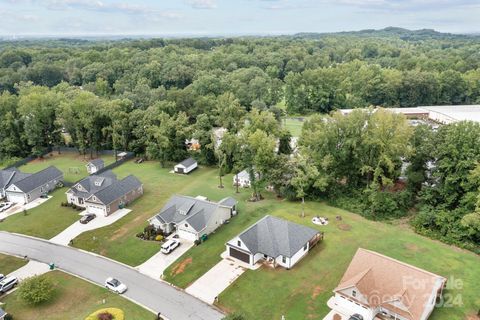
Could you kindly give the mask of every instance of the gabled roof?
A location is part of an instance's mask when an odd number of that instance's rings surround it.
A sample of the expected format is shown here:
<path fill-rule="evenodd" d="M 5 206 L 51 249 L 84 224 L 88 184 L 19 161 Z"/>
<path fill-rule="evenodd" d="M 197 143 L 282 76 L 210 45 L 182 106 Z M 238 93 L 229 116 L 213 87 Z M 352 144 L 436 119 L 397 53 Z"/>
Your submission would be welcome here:
<path fill-rule="evenodd" d="M 85 178 L 80 181 L 70 189 L 66 193 L 71 193 L 79 197 L 87 198 L 91 195 L 96 193 L 101 190 L 110 186 L 118 181 L 116 175 L 110 170 L 107 171 L 100 174 L 94 174 L 89 176 Z M 77 189 L 79 184 L 85 191 Z"/>
<path fill-rule="evenodd" d="M 31 174 L 28 174 L 22 173 L 16 168 L 8 168 L 10 169 L 0 170 L 0 189 L 5 189 L 11 184 L 26 177 Z"/>
<path fill-rule="evenodd" d="M 242 171 L 237 174 L 237 175 L 239 179 L 248 180 L 250 179 L 250 175 L 247 171 L 246 169 Z"/>
<path fill-rule="evenodd" d="M 238 203 L 238 201 L 231 197 L 227 197 L 219 201 L 219 203 L 220 205 L 225 207 L 232 208 Z"/>
<path fill-rule="evenodd" d="M 367 299 L 370 307 L 375 308 L 380 306 L 393 311 L 408 319 L 415 320 L 421 319 L 430 298 L 440 288 L 444 285 L 446 279 L 440 276 L 407 264 L 375 252 L 359 248 L 347 269 L 338 286 L 334 291 L 339 292 L 352 287 L 356 287 L 359 292 Z M 388 299 L 381 300 L 382 297 L 388 297 Z"/>
<path fill-rule="evenodd" d="M 98 168 L 104 167 L 104 160 L 100 158 L 96 158 L 98 159 L 94 159 L 88 162 L 87 165 L 88 167 L 88 165 L 92 165 Z"/>
<path fill-rule="evenodd" d="M 178 165 L 181 165 L 187 168 L 197 163 L 197 161 L 191 157 L 189 158 L 188 158 L 179 163 Z"/>
<path fill-rule="evenodd" d="M 6 315 L 7 314 L 1 307 L 0 309 L 0 317 L 2 317 Z"/>
<path fill-rule="evenodd" d="M 291 257 L 295 254 L 316 235 L 320 233 L 317 230 L 279 218 L 267 215 L 238 236 L 252 254 L 262 253 L 275 258 L 281 255 L 287 257 Z"/>
<path fill-rule="evenodd" d="M 142 184 L 134 175 L 130 175 L 125 178 L 119 181 L 117 181 L 109 186 L 95 193 L 94 195 L 99 201 L 105 205 L 107 205 L 111 203 L 130 192 L 142 186 Z"/>
<path fill-rule="evenodd" d="M 202 231 L 207 225 L 212 215 L 219 206 L 226 207 L 226 205 L 188 196 L 178 195 L 174 195 L 169 200 L 165 206 L 153 217 L 149 221 L 155 219 L 162 223 L 173 223 L 178 224 L 184 221 L 186 221 L 198 232 Z M 187 208 L 187 212 L 183 211 Z"/>
<path fill-rule="evenodd" d="M 27 193 L 45 184 L 46 183 L 63 176 L 63 173 L 54 166 L 50 166 L 50 167 L 33 174 L 28 175 L 22 179 L 10 184 L 10 185 L 14 184 L 18 188 L 25 193 Z"/>

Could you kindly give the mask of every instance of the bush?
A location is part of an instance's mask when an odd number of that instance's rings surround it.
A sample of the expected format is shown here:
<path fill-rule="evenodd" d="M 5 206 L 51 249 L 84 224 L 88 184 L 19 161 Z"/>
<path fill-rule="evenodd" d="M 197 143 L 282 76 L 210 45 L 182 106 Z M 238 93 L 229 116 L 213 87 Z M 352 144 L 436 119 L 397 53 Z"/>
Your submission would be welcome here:
<path fill-rule="evenodd" d="M 7 314 L 4 318 L 4 320 L 14 320 L 14 318 L 11 314 Z"/>
<path fill-rule="evenodd" d="M 54 284 L 47 278 L 40 276 L 34 276 L 23 281 L 20 285 L 18 290 L 18 294 L 21 299 L 28 304 L 37 305 L 45 302 L 49 300 L 53 297 L 54 289 Z"/>
<path fill-rule="evenodd" d="M 97 315 L 98 320 L 113 320 L 114 318 L 112 314 L 108 312 L 104 312 Z"/>
<path fill-rule="evenodd" d="M 165 238 L 161 235 L 158 235 L 155 237 L 155 241 L 161 241 Z"/>
<path fill-rule="evenodd" d="M 124 313 L 121 309 L 115 308 L 105 308 L 97 311 L 89 315 L 85 320 L 124 320 Z M 99 318 L 101 317 L 108 317 L 106 318 Z M 109 319 L 108 316 L 112 316 Z"/>
<path fill-rule="evenodd" d="M 246 320 L 246 319 L 242 314 L 234 313 L 232 314 L 231 314 L 223 318 L 222 320 Z"/>

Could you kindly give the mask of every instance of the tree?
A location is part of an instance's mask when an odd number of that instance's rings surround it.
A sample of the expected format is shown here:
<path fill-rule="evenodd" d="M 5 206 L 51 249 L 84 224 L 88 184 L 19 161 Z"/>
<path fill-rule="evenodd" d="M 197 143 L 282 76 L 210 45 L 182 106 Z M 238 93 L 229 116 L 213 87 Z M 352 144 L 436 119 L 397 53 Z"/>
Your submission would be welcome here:
<path fill-rule="evenodd" d="M 54 284 L 48 278 L 41 276 L 33 276 L 35 277 L 28 278 L 21 282 L 18 290 L 18 294 L 21 299 L 28 304 L 37 305 L 49 301 L 53 297 L 54 289 Z"/>
<path fill-rule="evenodd" d="M 326 187 L 326 182 L 319 177 L 319 173 L 316 167 L 312 165 L 310 160 L 302 156 L 296 157 L 296 163 L 294 164 L 294 168 L 293 176 L 291 180 L 292 185 L 296 191 L 296 196 L 302 200 L 302 210 L 301 217 L 305 217 L 305 197 L 309 189 L 314 186 L 322 190 Z"/>

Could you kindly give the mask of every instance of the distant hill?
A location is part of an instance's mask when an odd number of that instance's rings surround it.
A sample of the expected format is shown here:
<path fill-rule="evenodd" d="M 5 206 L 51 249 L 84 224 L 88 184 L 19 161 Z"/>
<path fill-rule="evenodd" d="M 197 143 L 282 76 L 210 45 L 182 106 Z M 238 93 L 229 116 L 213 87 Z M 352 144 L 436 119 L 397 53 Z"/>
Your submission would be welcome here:
<path fill-rule="evenodd" d="M 310 38 L 314 39 L 333 35 L 338 36 L 338 35 L 362 37 L 394 37 L 406 40 L 414 40 L 437 39 L 457 39 L 480 38 L 480 34 L 456 34 L 439 32 L 432 29 L 426 29 L 412 30 L 396 27 L 389 27 L 377 30 L 373 29 L 368 29 L 357 31 L 352 31 L 328 33 L 298 33 L 294 35 L 294 37 L 303 38 Z"/>

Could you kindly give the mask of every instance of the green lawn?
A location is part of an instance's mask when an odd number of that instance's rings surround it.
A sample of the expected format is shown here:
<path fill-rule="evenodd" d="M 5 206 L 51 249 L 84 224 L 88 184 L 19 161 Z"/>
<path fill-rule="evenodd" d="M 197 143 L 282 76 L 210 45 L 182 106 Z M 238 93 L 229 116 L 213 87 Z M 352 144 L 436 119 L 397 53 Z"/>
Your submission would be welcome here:
<path fill-rule="evenodd" d="M 274 199 L 270 197 L 260 203 L 246 204 L 238 217 L 234 218 L 230 224 L 223 227 L 205 243 L 189 251 L 166 271 L 166 280 L 184 288 L 209 269 L 220 260 L 219 256 L 225 249 L 224 243 L 267 213 L 278 216 L 325 231 L 326 238 L 320 245 L 313 249 L 311 253 L 291 270 L 262 268 L 256 271 L 248 271 L 219 296 L 219 306 L 227 311 L 238 311 L 245 314 L 248 319 L 279 319 L 283 314 L 288 319 L 321 319 L 329 312 L 326 302 L 332 295 L 332 291 L 338 283 L 358 247 L 367 248 L 450 278 L 459 279 L 463 282 L 463 288 L 449 289 L 446 294 L 463 299 L 463 306 L 446 307 L 436 310 L 430 319 L 437 320 L 464 319 L 467 315 L 478 311 L 480 300 L 477 286 L 480 281 L 480 257 L 468 252 L 425 238 L 414 233 L 406 226 L 396 226 L 367 220 L 357 215 L 321 203 L 313 202 L 307 203 L 307 217 L 302 219 L 299 215 L 301 208 L 299 204 Z M 314 226 L 309 220 L 316 214 L 328 217 L 332 223 L 325 227 Z M 183 264 L 183 272 L 173 275 L 177 264 Z M 338 223 L 335 219 L 335 215 L 341 215 L 344 220 Z"/>
<path fill-rule="evenodd" d="M 0 274 L 2 274 L 6 275 L 25 265 L 27 262 L 26 260 L 6 255 L 0 254 Z"/>
<path fill-rule="evenodd" d="M 19 213 L 6 218 L 4 222 L 0 222 L 0 230 L 19 233 L 42 238 L 49 239 L 58 234 L 79 219 L 78 211 L 76 211 L 68 207 L 61 207 L 61 202 L 66 202 L 66 194 L 67 188 L 60 188 L 51 193 L 52 198 L 35 208 L 28 210 L 26 215 Z"/>
<path fill-rule="evenodd" d="M 22 171 L 30 173 L 34 173 L 53 165 L 63 172 L 65 181 L 70 182 L 75 182 L 88 175 L 86 168 L 86 165 L 90 159 L 88 154 L 84 156 L 74 152 L 69 152 L 58 154 L 57 152 L 53 152 L 43 157 L 43 159 L 36 159 L 19 168 Z M 114 162 L 114 157 L 109 155 L 101 155 L 100 157 L 104 160 L 106 165 Z M 78 174 L 74 172 L 78 170 Z"/>
<path fill-rule="evenodd" d="M 301 134 L 304 121 L 299 120 L 302 119 L 306 119 L 306 117 L 299 117 L 297 118 L 290 118 L 282 119 L 282 125 L 289 130 L 293 137 L 300 137 Z"/>
<path fill-rule="evenodd" d="M 133 266 L 138 266 L 159 251 L 159 243 L 147 242 L 134 237 L 147 225 L 147 220 L 160 210 L 170 197 L 174 194 L 182 194 L 194 196 L 203 195 L 213 200 L 219 200 L 232 194 L 232 188 L 218 189 L 217 170 L 210 168 L 200 168 L 188 175 L 179 175 L 170 173 L 171 167 L 163 168 L 156 162 L 145 162 L 139 165 L 132 162 L 127 162 L 113 171 L 120 177 L 133 174 L 140 179 L 144 185 L 144 195 L 129 206 L 132 212 L 112 225 L 85 233 L 76 238 L 74 242 L 74 246 L 97 253 Z M 230 176 L 226 182 L 229 186 L 232 180 Z"/>
<path fill-rule="evenodd" d="M 42 276 L 50 279 L 55 285 L 54 297 L 50 302 L 36 306 L 27 305 L 18 298 L 16 291 L 0 299 L 1 303 L 6 303 L 1 307 L 13 315 L 15 320 L 30 320 L 37 319 L 60 320 L 83 320 L 90 314 L 99 309 L 110 307 L 122 309 L 125 313 L 125 319 L 147 319 L 153 319 L 154 315 L 150 312 L 124 298 L 119 295 L 111 293 L 104 288 L 94 285 L 88 282 L 58 271 L 53 271 Z"/>

